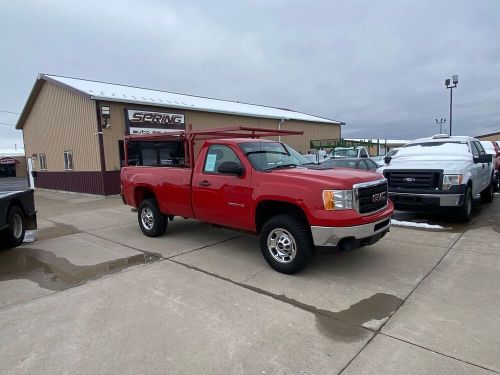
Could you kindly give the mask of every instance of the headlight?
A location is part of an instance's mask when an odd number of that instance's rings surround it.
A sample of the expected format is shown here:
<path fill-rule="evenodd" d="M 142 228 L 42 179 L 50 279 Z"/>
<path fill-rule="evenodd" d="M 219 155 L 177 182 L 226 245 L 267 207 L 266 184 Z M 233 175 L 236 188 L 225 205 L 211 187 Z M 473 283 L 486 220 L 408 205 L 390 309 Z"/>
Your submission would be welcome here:
<path fill-rule="evenodd" d="M 323 190 L 323 198 L 324 206 L 325 210 L 344 210 L 353 208 L 353 190 Z"/>
<path fill-rule="evenodd" d="M 448 190 L 452 187 L 450 186 L 459 185 L 462 183 L 462 175 L 450 175 L 452 174 L 446 175 L 446 173 L 443 177 L 443 190 Z"/>

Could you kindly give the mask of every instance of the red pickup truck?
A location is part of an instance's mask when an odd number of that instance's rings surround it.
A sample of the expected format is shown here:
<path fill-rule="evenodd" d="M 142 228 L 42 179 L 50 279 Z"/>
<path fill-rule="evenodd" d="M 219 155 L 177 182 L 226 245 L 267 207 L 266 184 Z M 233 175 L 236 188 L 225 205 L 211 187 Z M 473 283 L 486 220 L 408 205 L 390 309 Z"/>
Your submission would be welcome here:
<path fill-rule="evenodd" d="M 345 250 L 375 243 L 389 231 L 393 205 L 387 198 L 387 184 L 383 176 L 374 172 L 338 168 L 327 170 L 310 169 L 299 153 L 281 142 L 268 140 L 261 137 L 303 134 L 299 132 L 241 127 L 145 135 L 125 136 L 125 166 L 121 172 L 121 184 L 124 203 L 137 208 L 139 225 L 144 235 L 152 237 L 162 235 L 166 230 L 168 222 L 176 216 L 196 219 L 218 226 L 231 228 L 260 235 L 260 247 L 264 257 L 271 267 L 280 272 L 290 274 L 300 271 L 311 261 L 316 247 L 337 247 Z M 153 142 L 159 153 L 133 151 L 134 155 L 128 159 L 134 144 Z M 195 161 L 195 143 L 198 139 L 204 141 Z M 140 166 L 129 166 L 130 160 Z M 142 162 L 137 154 L 143 154 Z"/>

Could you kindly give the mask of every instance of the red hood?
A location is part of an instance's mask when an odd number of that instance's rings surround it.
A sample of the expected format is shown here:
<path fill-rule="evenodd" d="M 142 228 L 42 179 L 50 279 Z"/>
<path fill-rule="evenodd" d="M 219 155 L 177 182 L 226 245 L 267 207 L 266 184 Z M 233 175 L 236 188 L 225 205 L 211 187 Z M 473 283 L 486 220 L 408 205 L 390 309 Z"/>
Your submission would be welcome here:
<path fill-rule="evenodd" d="M 282 177 L 290 177 L 294 179 L 303 179 L 305 184 L 313 182 L 326 186 L 325 187 L 340 189 L 351 189 L 354 184 L 366 182 L 375 181 L 384 178 L 381 174 L 370 171 L 356 169 L 340 168 L 321 170 L 317 170 L 299 167 L 297 168 L 279 169 L 270 171 L 266 173 Z"/>

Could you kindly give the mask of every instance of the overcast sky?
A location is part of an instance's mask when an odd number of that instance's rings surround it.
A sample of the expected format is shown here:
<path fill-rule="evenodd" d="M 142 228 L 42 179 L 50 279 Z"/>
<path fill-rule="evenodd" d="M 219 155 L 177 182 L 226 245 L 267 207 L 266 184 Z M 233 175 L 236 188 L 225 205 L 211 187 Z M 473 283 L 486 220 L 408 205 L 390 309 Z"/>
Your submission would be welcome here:
<path fill-rule="evenodd" d="M 2 1 L 0 5 L 0 70 L 2 77 L 0 88 L 0 110 L 21 112 L 38 72 L 126 84 L 177 92 L 288 108 L 345 122 L 342 136 L 402 139 L 411 139 L 439 132 L 434 118 L 449 117 L 449 91 L 444 88 L 444 79 L 459 74 L 459 87 L 454 91 L 453 134 L 476 135 L 500 130 L 500 0 L 459 1 L 455 0 L 375 1 L 167 1 Z M 11 127 L 0 124 L 0 149 L 22 144 L 22 135 Z M 14 124 L 18 116 L 0 112 L 0 123 Z"/>

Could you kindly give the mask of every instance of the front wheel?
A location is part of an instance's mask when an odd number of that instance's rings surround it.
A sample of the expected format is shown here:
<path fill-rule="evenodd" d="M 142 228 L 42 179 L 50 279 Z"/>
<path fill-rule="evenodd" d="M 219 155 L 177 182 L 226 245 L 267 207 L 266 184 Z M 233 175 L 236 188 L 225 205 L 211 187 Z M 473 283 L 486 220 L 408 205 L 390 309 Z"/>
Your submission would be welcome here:
<path fill-rule="evenodd" d="M 466 191 L 464 195 L 464 201 L 462 205 L 458 210 L 458 215 L 459 219 L 466 222 L 470 221 L 471 217 L 472 209 L 472 190 L 470 186 L 467 186 Z"/>
<path fill-rule="evenodd" d="M 144 199 L 141 203 L 138 209 L 138 220 L 140 228 L 144 235 L 151 237 L 156 237 L 161 235 L 167 230 L 168 220 L 166 216 L 162 214 L 157 205 L 156 200 L 152 199 Z"/>
<path fill-rule="evenodd" d="M 301 220 L 289 215 L 277 215 L 266 222 L 263 227 L 260 236 L 260 246 L 262 254 L 269 265 L 274 269 L 279 272 L 287 274 L 293 274 L 303 269 L 309 264 L 313 257 L 314 253 L 314 246 L 308 225 Z"/>

